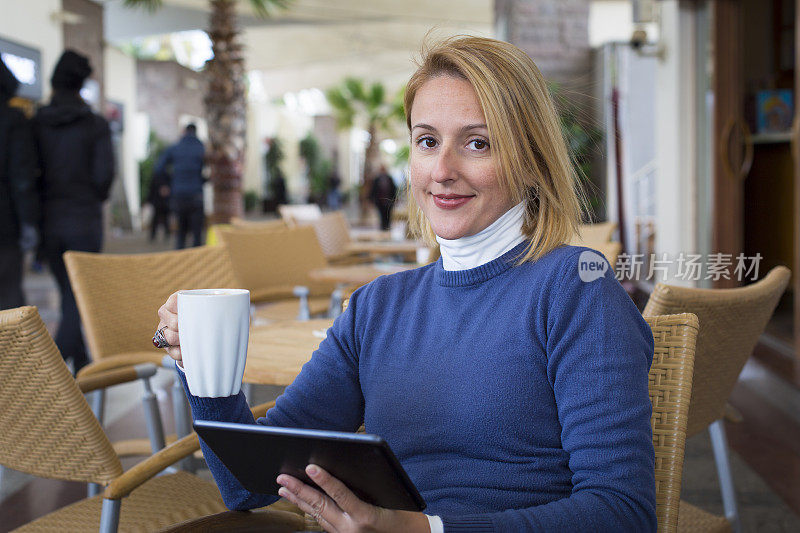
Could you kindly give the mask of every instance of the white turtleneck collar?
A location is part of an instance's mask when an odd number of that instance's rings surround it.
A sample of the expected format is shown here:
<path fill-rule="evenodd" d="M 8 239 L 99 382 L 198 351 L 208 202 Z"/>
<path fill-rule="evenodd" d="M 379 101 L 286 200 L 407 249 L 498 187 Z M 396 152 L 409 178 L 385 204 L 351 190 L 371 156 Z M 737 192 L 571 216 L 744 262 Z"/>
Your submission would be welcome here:
<path fill-rule="evenodd" d="M 452 271 L 472 269 L 496 259 L 522 242 L 524 238 L 522 231 L 524 215 L 524 201 L 510 209 L 489 226 L 477 234 L 452 240 L 436 237 L 440 247 L 444 270 Z"/>

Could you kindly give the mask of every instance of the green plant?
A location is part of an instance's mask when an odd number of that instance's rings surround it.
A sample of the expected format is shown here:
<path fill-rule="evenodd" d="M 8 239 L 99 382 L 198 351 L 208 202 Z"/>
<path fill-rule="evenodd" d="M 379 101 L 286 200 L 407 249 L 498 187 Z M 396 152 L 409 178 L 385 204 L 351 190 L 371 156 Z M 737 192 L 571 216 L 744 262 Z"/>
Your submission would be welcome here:
<path fill-rule="evenodd" d="M 139 172 L 140 198 L 143 203 L 147 198 L 151 183 L 155 166 L 164 150 L 168 147 L 168 143 L 151 130 L 148 139 L 148 143 L 147 154 L 145 158 L 139 162 Z"/>
<path fill-rule="evenodd" d="M 254 190 L 247 190 L 243 195 L 244 208 L 247 213 L 255 209 L 258 203 L 259 199 L 257 192 Z"/>
<path fill-rule="evenodd" d="M 587 117 L 581 118 L 579 109 L 571 99 L 567 96 L 562 88 L 555 84 L 550 84 L 550 91 L 559 114 L 563 134 L 565 138 L 579 179 L 587 200 L 588 206 L 595 214 L 599 210 L 601 202 L 601 192 L 596 181 L 592 179 L 591 171 L 593 159 L 601 153 L 602 130 L 592 125 L 592 119 Z"/>
<path fill-rule="evenodd" d="M 299 148 L 300 154 L 305 160 L 308 168 L 308 173 L 310 193 L 313 198 L 318 200 L 323 198 L 328 188 L 328 179 L 332 166 L 332 162 L 325 157 L 317 139 L 311 132 L 306 137 L 301 140 Z"/>

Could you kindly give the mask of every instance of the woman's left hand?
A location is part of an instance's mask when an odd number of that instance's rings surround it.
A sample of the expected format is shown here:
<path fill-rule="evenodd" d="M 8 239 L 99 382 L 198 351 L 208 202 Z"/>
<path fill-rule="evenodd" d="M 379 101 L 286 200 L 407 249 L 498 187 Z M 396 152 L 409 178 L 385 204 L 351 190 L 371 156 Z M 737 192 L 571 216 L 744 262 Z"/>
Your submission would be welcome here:
<path fill-rule="evenodd" d="M 320 526 L 329 532 L 430 532 L 428 520 L 424 513 L 392 510 L 371 505 L 359 499 L 340 481 L 321 468 L 315 465 L 307 465 L 306 472 L 315 483 L 324 490 L 325 494 L 291 476 L 283 474 L 277 477 L 277 481 L 282 487 L 279 491 L 279 495 L 288 500 L 316 519 Z"/>

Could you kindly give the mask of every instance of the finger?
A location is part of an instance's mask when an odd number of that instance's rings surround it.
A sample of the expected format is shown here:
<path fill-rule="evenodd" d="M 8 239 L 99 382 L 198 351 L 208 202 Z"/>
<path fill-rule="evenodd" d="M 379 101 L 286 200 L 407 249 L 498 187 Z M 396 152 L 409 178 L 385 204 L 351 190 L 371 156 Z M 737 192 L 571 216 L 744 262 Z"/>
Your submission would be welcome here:
<path fill-rule="evenodd" d="M 158 315 L 160 319 L 162 326 L 167 326 L 167 328 L 172 330 L 176 332 L 178 331 L 178 319 L 177 310 L 174 312 L 164 304 L 158 310 Z"/>
<path fill-rule="evenodd" d="M 164 337 L 170 346 L 176 347 L 180 345 L 179 334 L 178 332 L 171 329 L 168 327 L 162 332 Z"/>
<path fill-rule="evenodd" d="M 311 464 L 306 467 L 306 472 L 313 481 L 324 490 L 327 495 L 336 503 L 339 508 L 354 517 L 359 517 L 369 512 L 371 506 L 360 499 L 339 480 L 317 465 Z"/>
<path fill-rule="evenodd" d="M 343 513 L 329 497 L 297 479 L 287 475 L 279 475 L 276 481 L 283 486 L 279 490 L 279 495 L 285 498 L 313 517 L 326 531 L 338 531 L 333 523 L 340 523 L 344 517 Z"/>
<path fill-rule="evenodd" d="M 169 356 L 176 361 L 182 361 L 182 356 L 180 347 L 176 346 L 174 347 L 170 347 L 166 348 L 166 351 Z"/>
<path fill-rule="evenodd" d="M 177 291 L 170 295 L 164 305 L 170 312 L 177 314 L 178 310 L 177 303 L 177 297 L 178 293 Z"/>

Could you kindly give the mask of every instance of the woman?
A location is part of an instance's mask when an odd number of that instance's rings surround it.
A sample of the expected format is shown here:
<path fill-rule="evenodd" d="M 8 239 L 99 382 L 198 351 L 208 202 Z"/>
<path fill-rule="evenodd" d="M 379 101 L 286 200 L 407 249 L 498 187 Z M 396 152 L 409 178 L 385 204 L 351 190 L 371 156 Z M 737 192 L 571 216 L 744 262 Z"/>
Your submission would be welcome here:
<path fill-rule="evenodd" d="M 509 44 L 483 38 L 461 36 L 431 48 L 406 88 L 405 107 L 411 137 L 410 194 L 418 204 L 411 223 L 418 233 L 440 242 L 442 260 L 419 269 L 380 278 L 355 292 L 345 313 L 337 319 L 311 360 L 259 424 L 353 431 L 363 422 L 367 431 L 384 437 L 427 502 L 430 515 L 382 509 L 361 502 L 340 483 L 313 464 L 307 469 L 324 494 L 287 475 L 279 476 L 281 495 L 315 517 L 326 530 L 460 531 L 655 530 L 655 494 L 647 376 L 653 349 L 651 332 L 609 269 L 598 279 L 584 283 L 579 276 L 580 255 L 587 250 L 563 245 L 575 231 L 580 211 L 573 172 L 558 121 L 543 78 L 527 55 Z M 243 396 L 217 399 L 190 398 L 194 416 L 253 423 Z M 246 492 L 205 447 L 206 457 L 229 507 L 243 509 L 267 504 L 271 500 Z M 175 296 L 158 311 L 169 342 L 178 344 Z M 179 361 L 180 348 L 167 349 Z"/>

